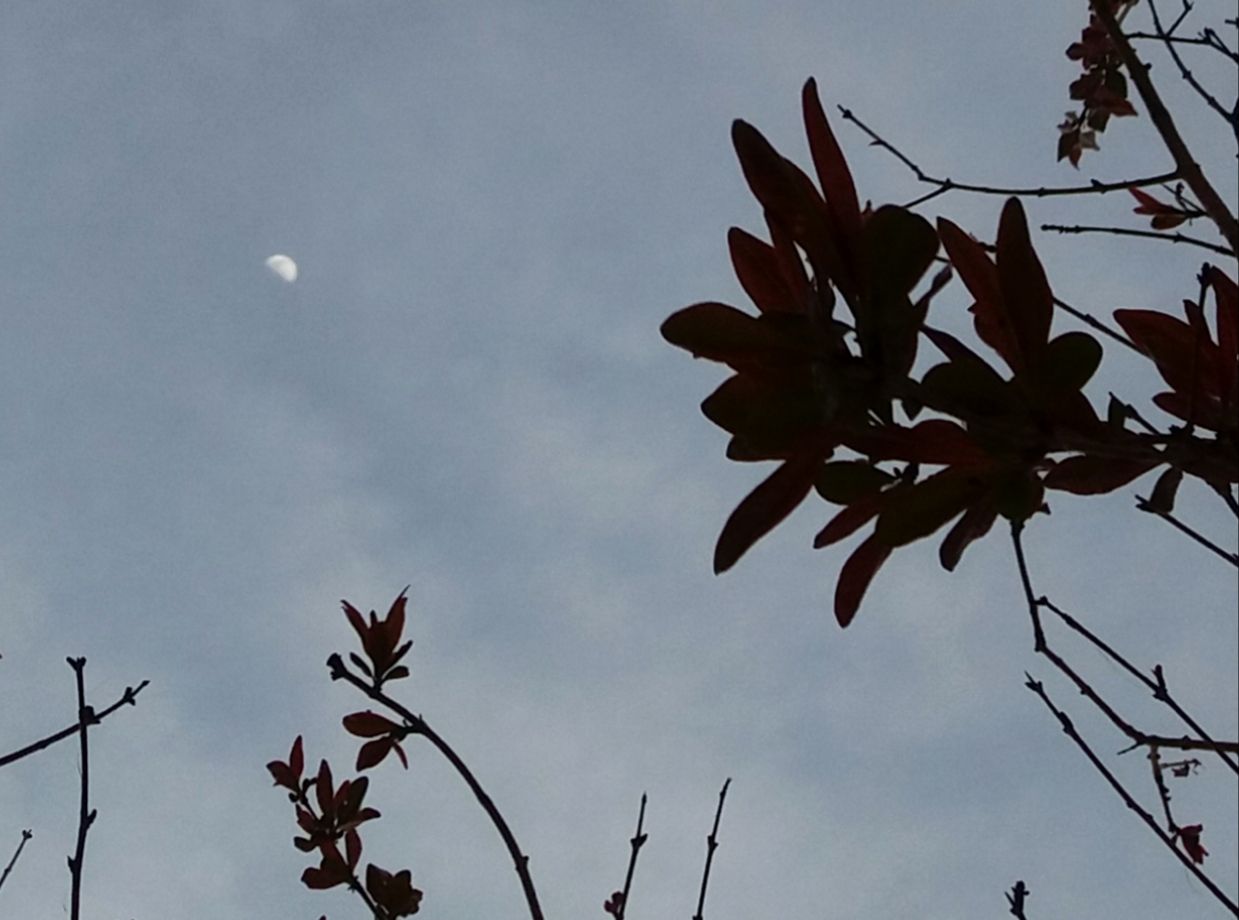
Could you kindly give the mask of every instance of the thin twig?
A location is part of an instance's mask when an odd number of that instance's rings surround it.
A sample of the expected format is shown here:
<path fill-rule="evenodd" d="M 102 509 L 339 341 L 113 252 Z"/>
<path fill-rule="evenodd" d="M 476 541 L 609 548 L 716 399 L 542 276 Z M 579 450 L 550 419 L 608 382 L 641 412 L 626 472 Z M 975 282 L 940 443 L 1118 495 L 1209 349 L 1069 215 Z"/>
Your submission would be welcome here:
<path fill-rule="evenodd" d="M 1148 755 L 1155 785 L 1162 805 L 1166 821 L 1166 828 L 1168 833 L 1175 836 L 1178 830 L 1178 826 L 1173 817 L 1170 806 L 1171 795 L 1165 781 L 1160 755 L 1160 749 L 1155 745 L 1150 747 Z"/>
<path fill-rule="evenodd" d="M 1061 710 L 1057 708 L 1046 693 L 1042 684 L 1026 673 L 1026 686 L 1037 695 L 1057 718 L 1062 728 L 1123 800 L 1127 807 L 1136 813 L 1175 856 L 1211 893 L 1233 913 L 1239 916 L 1239 907 L 1185 854 L 1177 847 L 1173 838 L 1165 833 L 1147 810 L 1141 806 L 1100 759 L 1078 732 L 1069 717 Z"/>
<path fill-rule="evenodd" d="M 1153 668 L 1154 677 L 1150 678 L 1131 663 L 1128 659 L 1099 637 L 1078 620 L 1045 597 L 1039 597 L 1036 601 L 1038 606 L 1049 610 L 1058 616 L 1063 623 L 1090 642 L 1113 662 L 1134 677 L 1150 690 L 1154 698 L 1166 705 L 1201 739 L 1224 761 L 1231 770 L 1239 774 L 1239 763 L 1226 754 L 1225 747 L 1239 747 L 1232 743 L 1218 743 L 1186 712 L 1170 694 L 1160 664 Z"/>
<path fill-rule="evenodd" d="M 1228 243 L 1230 256 L 1239 254 L 1239 224 L 1222 197 L 1212 186 L 1179 133 L 1172 117 L 1152 84 L 1147 66 L 1141 61 L 1116 20 L 1108 0 L 1090 0 L 1090 6 L 1109 36 L 1132 79 L 1154 125 L 1175 162 L 1179 176 L 1185 181 Z"/>
<path fill-rule="evenodd" d="M 70 737 L 79 731 L 79 726 L 76 722 L 66 728 L 17 750 L 0 757 L 0 767 L 6 766 L 29 755 L 45 749 L 58 742 Z M 144 679 L 135 687 L 127 687 L 119 699 L 105 709 L 95 712 L 93 717 L 96 724 L 124 705 L 136 705 L 136 697 L 150 682 Z"/>
<path fill-rule="evenodd" d="M 720 790 L 718 804 L 714 818 L 712 829 L 707 838 L 707 851 L 696 911 L 691 920 L 702 920 L 707 889 L 714 853 L 718 846 L 717 835 L 726 794 L 732 779 L 727 778 Z"/>
<path fill-rule="evenodd" d="M 637 825 L 635 834 L 630 840 L 631 850 L 623 887 L 616 910 L 613 915 L 616 920 L 624 920 L 639 851 L 649 837 L 643 830 L 644 817 L 647 803 L 647 796 L 644 792 L 641 798 Z"/>
<path fill-rule="evenodd" d="M 1239 569 L 1239 554 L 1229 552 L 1179 520 L 1170 512 L 1152 505 L 1149 500 L 1137 494 L 1137 509 L 1154 514 L 1166 521 L 1185 535 Z"/>
<path fill-rule="evenodd" d="M 32 831 L 24 828 L 21 832 L 21 838 L 12 857 L 0 875 L 0 889 L 4 885 L 22 852 L 26 843 L 32 836 Z"/>
<path fill-rule="evenodd" d="M 1200 84 L 1180 56 L 1174 42 L 1170 40 L 1173 32 L 1190 10 L 1190 6 L 1186 4 L 1180 16 L 1168 31 L 1163 29 L 1155 1 L 1149 0 L 1149 6 L 1156 34 L 1162 39 L 1167 51 L 1178 68 L 1181 76 L 1205 102 L 1211 108 L 1223 118 L 1239 138 L 1239 121 L 1232 112 L 1228 112 L 1215 97 Z"/>
<path fill-rule="evenodd" d="M 98 813 L 89 807 L 89 788 L 88 727 L 97 721 L 96 716 L 86 703 L 84 681 L 85 657 L 66 659 L 75 674 L 78 706 L 78 715 L 80 746 L 80 792 L 78 825 L 75 852 L 67 861 L 71 875 L 71 895 L 70 920 L 80 920 L 82 869 L 87 834 Z"/>
<path fill-rule="evenodd" d="M 849 109 L 841 105 L 837 106 L 844 119 L 853 123 L 870 138 L 873 145 L 888 151 L 909 169 L 919 181 L 936 186 L 935 191 L 906 205 L 911 207 L 950 191 L 960 191 L 994 195 L 1038 197 L 1065 196 L 1096 194 L 1162 184 L 1181 178 L 1177 170 L 1162 173 L 1152 176 L 1113 182 L 1102 182 L 1094 179 L 1088 185 L 1057 187 L 1006 187 L 957 182 L 949 178 L 939 178 L 929 175 L 900 150 L 875 132 Z"/>
<path fill-rule="evenodd" d="M 1124 335 L 1110 327 L 1090 314 L 1075 307 L 1055 296 L 1053 300 L 1054 304 L 1078 320 L 1115 341 L 1140 354 L 1145 354 L 1137 345 Z"/>
<path fill-rule="evenodd" d="M 1040 230 L 1068 234 L 1101 233 L 1123 236 L 1140 237 L 1174 243 L 1179 243 L 1196 246 L 1226 256 L 1233 257 L 1234 253 L 1224 247 L 1197 238 L 1175 233 L 1107 226 L 1062 225 L 1054 224 L 1042 224 Z"/>
<path fill-rule="evenodd" d="M 491 798 L 459 755 L 423 719 L 380 690 L 367 683 L 349 671 L 339 654 L 332 654 L 327 662 L 333 680 L 342 679 L 351 684 L 371 699 L 382 704 L 402 717 L 412 732 L 426 738 L 449 762 L 468 786 L 496 829 L 509 853 L 520 881 L 531 920 L 543 920 L 543 915 L 532 878 L 528 869 L 528 858 L 521 850 L 507 822 Z"/>

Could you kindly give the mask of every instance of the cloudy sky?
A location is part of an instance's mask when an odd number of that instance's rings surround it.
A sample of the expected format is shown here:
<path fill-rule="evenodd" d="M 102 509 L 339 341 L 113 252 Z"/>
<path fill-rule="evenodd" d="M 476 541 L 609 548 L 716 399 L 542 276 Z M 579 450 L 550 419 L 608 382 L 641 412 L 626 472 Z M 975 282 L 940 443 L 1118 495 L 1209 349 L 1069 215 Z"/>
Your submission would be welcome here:
<path fill-rule="evenodd" d="M 363 916 L 355 897 L 304 890 L 290 807 L 263 769 L 303 733 L 311 763 L 326 755 L 344 773 L 354 750 L 338 720 L 365 703 L 326 677 L 325 656 L 354 646 L 338 600 L 383 609 L 409 584 L 413 678 L 394 688 L 459 750 L 494 796 L 527 851 L 548 917 L 602 917 L 601 901 L 621 883 L 641 792 L 650 802 L 629 918 L 691 915 L 718 787 L 732 777 L 706 913 L 713 918 L 1002 917 L 1005 887 L 1026 880 L 1032 918 L 1224 915 L 1116 798 L 1022 684 L 1025 669 L 1040 677 L 1107 756 L 1126 745 L 1034 654 L 1013 560 L 1000 528 L 947 577 L 929 546 L 898 553 L 845 633 L 830 612 L 841 551 L 815 553 L 809 544 L 830 509 L 811 502 L 722 578 L 709 572 L 713 542 L 728 512 L 763 473 L 723 459 L 724 436 L 696 408 L 724 375 L 662 343 L 657 326 L 673 309 L 704 299 L 744 302 L 726 260 L 726 228 L 761 224 L 728 144 L 730 119 L 744 116 L 803 164 L 798 92 L 807 76 L 935 170 L 961 180 L 1057 185 L 1079 178 L 1053 158 L 1084 4 L 812 2 L 449 4 L 363 0 L 8 0 L 0 11 L 0 310 L 0 750 L 68 724 L 76 703 L 66 655 L 86 655 L 89 693 L 100 706 L 145 677 L 141 700 L 92 733 L 91 792 L 99 813 L 86 856 L 86 916 L 109 919 Z M 1144 667 L 1161 662 L 1183 701 L 1220 736 L 1236 736 L 1234 572 L 1132 508 L 1134 490 L 1096 501 L 1058 501 L 1026 538 L 1038 589 L 1087 620 Z M 467 792 L 430 749 L 412 743 L 409 773 L 388 762 L 374 772 L 365 859 L 413 871 L 430 918 L 522 917 L 512 864 Z M 0 861 L 26 827 L 35 833 L 0 895 L 2 917 L 63 916 L 77 808 L 77 752 L 69 743 L 0 771 Z M 1193 292 L 1202 252 L 1152 244 L 1045 239 L 1039 244 L 1058 294 L 1105 317 L 1116 306 L 1171 307 Z M 1214 876 L 1236 891 L 1235 776 L 1214 763 L 1173 791 L 1181 822 L 1203 821 Z M 1146 119 L 1113 126 L 1081 174 L 1110 180 L 1165 169 Z M 904 201 L 924 189 L 836 118 L 863 199 Z M 1151 730 L 1178 731 L 1118 669 L 1061 640 L 1134 721 Z M 1136 224 L 1125 196 L 1030 202 L 1031 220 Z M 956 195 L 928 207 L 991 235 L 1001 201 Z M 1091 393 L 1149 394 L 1146 367 L 1115 354 Z M 1197 150 L 1236 198 L 1225 135 L 1200 115 Z M 1232 546 L 1234 519 L 1186 488 L 1183 513 Z M 934 305 L 941 326 L 963 329 L 967 301 L 953 288 Z M 1134 752 L 1115 766 L 1153 806 L 1146 762 Z M 301 278 L 285 285 L 262 264 L 277 251 L 297 259 Z"/>

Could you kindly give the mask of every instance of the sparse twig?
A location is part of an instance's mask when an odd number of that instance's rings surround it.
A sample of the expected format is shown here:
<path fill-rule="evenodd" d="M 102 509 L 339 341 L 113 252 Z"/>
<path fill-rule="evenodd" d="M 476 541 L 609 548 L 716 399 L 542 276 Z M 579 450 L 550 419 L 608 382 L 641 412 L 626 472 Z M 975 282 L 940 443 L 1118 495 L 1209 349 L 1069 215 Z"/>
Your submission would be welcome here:
<path fill-rule="evenodd" d="M 1148 112 L 1150 118 L 1177 166 L 1177 173 L 1187 184 L 1229 245 L 1227 254 L 1233 256 L 1239 253 L 1239 223 L 1220 194 L 1214 189 L 1178 131 L 1173 119 L 1152 83 L 1147 66 L 1139 58 L 1115 17 L 1108 0 L 1090 0 L 1090 6 L 1113 43 Z"/>
<path fill-rule="evenodd" d="M 1203 240 L 1177 233 L 1169 233 L 1157 231 L 1107 226 L 1042 224 L 1040 230 L 1066 234 L 1102 233 L 1120 236 L 1140 237 L 1174 243 L 1179 243 L 1196 246 L 1223 255 L 1233 257 L 1233 253 L 1224 247 Z"/>
<path fill-rule="evenodd" d="M 79 723 L 75 723 L 48 736 L 0 757 L 0 767 L 6 766 L 25 757 L 45 749 L 58 742 L 70 737 L 79 731 Z M 119 699 L 104 709 L 93 713 L 95 725 L 124 705 L 136 705 L 136 697 L 150 682 L 143 679 L 136 687 L 127 687 Z"/>
<path fill-rule="evenodd" d="M 469 788 L 490 819 L 508 851 L 521 884 L 531 920 L 543 920 L 543 915 L 532 878 L 528 869 L 528 858 L 522 851 L 505 818 L 469 768 L 456 752 L 423 719 L 383 692 L 350 672 L 339 654 L 332 654 L 327 662 L 333 680 L 345 680 L 371 699 L 383 705 L 403 718 L 411 733 L 422 736 L 446 758 Z"/>
<path fill-rule="evenodd" d="M 1225 561 L 1239 568 L 1239 554 L 1233 553 L 1224 549 L 1175 517 L 1172 512 L 1157 507 L 1144 497 L 1137 495 L 1137 508 L 1142 511 L 1154 514 L 1161 518 L 1194 541 L 1217 555 Z"/>
<path fill-rule="evenodd" d="M 844 119 L 853 123 L 870 138 L 872 145 L 886 150 L 907 167 L 919 181 L 935 186 L 934 191 L 909 203 L 906 207 L 912 207 L 951 191 L 960 191 L 993 195 L 1035 197 L 1068 196 L 1096 194 L 1162 184 L 1181 178 L 1177 170 L 1140 178 L 1111 182 L 1092 181 L 1086 185 L 1054 187 L 1006 187 L 981 184 L 957 182 L 949 178 L 940 178 L 929 175 L 897 147 L 879 135 L 849 109 L 840 105 L 838 109 Z"/>
<path fill-rule="evenodd" d="M 1239 906 L 1208 877 L 1193 861 L 1176 846 L 1174 838 L 1164 832 L 1153 817 L 1128 791 L 1100 759 L 1078 732 L 1069 717 L 1053 703 L 1041 683 L 1026 673 L 1026 686 L 1036 694 L 1057 718 L 1063 730 L 1080 749 L 1103 777 L 1119 795 L 1130 810 L 1134 811 L 1182 864 L 1223 904 L 1235 915 L 1239 917 Z"/>
<path fill-rule="evenodd" d="M 68 865 L 71 876 L 70 920 L 79 920 L 81 913 L 81 890 L 83 861 L 87 834 L 98 813 L 89 807 L 89 787 L 88 728 L 98 720 L 86 703 L 84 681 L 84 668 L 87 660 L 83 657 L 66 659 L 75 674 L 78 706 L 78 730 L 80 742 L 80 792 L 78 828 L 74 855 L 68 858 Z"/>
<path fill-rule="evenodd" d="M 1171 40 L 1173 33 L 1191 9 L 1191 5 L 1185 2 L 1182 12 L 1169 29 L 1163 28 L 1155 1 L 1149 0 L 1149 7 L 1154 25 L 1155 33 L 1162 41 L 1167 51 L 1178 68 L 1181 76 L 1204 101 L 1212 109 L 1221 116 L 1239 139 L 1239 113 L 1227 111 L 1217 99 L 1201 85 L 1192 72 L 1186 65 L 1179 53 L 1175 42 Z"/>
<path fill-rule="evenodd" d="M 638 820 L 635 834 L 630 840 L 631 850 L 623 887 L 613 914 L 615 920 L 624 920 L 628 904 L 632 881 L 639 852 L 649 836 L 643 830 L 644 817 L 647 803 L 647 796 L 644 792 L 641 797 Z"/>
<path fill-rule="evenodd" d="M 704 905 L 713 858 L 718 845 L 717 835 L 725 798 L 731 781 L 729 777 L 724 783 L 720 791 L 712 828 L 706 842 L 707 850 L 696 911 L 693 916 L 692 920 L 703 920 Z"/>
<path fill-rule="evenodd" d="M 32 836 L 32 831 L 24 828 L 21 832 L 21 838 L 12 857 L 0 875 L 0 889 L 4 885 L 22 852 L 26 843 Z"/>
<path fill-rule="evenodd" d="M 1039 607 L 1050 610 L 1067 626 L 1087 640 L 1116 664 L 1143 684 L 1151 691 L 1154 698 L 1167 706 L 1212 750 L 1223 760 L 1232 771 L 1239 773 L 1239 763 L 1227 755 L 1227 750 L 1239 748 L 1235 743 L 1217 743 L 1178 703 L 1169 692 L 1161 665 L 1154 666 L 1152 679 L 1133 665 L 1128 659 L 1099 637 L 1077 619 L 1044 597 L 1037 597 L 1036 602 Z"/>

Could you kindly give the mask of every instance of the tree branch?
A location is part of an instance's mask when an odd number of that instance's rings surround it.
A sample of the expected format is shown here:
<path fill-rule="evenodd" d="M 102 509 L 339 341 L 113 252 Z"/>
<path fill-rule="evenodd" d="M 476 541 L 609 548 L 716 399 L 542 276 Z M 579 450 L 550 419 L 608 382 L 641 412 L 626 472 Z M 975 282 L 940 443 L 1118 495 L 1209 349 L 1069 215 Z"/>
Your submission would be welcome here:
<path fill-rule="evenodd" d="M 1230 250 L 1207 241 L 1177 233 L 1173 233 L 1117 227 L 1072 225 L 1044 224 L 1039 229 L 1065 234 L 1106 233 L 1121 236 L 1141 237 L 1175 243 L 1180 243 L 1197 246 L 1219 254 L 1231 257 L 1234 255 Z"/>
<path fill-rule="evenodd" d="M 728 777 L 720 790 L 718 804 L 714 818 L 712 829 L 707 838 L 707 852 L 696 911 L 693 916 L 692 920 L 703 920 L 704 905 L 713 857 L 718 845 L 717 835 L 725 798 L 731 781 Z"/>
<path fill-rule="evenodd" d="M 75 674 L 78 705 L 78 731 L 80 742 L 80 791 L 78 829 L 74 854 L 67 860 L 71 877 L 71 895 L 70 920 L 80 920 L 82 870 L 87 833 L 95 820 L 97 812 L 89 808 L 89 788 L 88 727 L 98 721 L 95 715 L 86 703 L 84 684 L 84 668 L 87 661 L 84 657 L 66 659 Z"/>
<path fill-rule="evenodd" d="M 79 723 L 75 723 L 53 734 L 0 757 L 0 768 L 5 766 L 48 747 L 79 732 Z M 149 684 L 149 680 L 143 680 L 135 687 L 126 687 L 121 697 L 107 708 L 92 714 L 96 724 L 124 705 L 136 705 L 136 696 Z"/>
<path fill-rule="evenodd" d="M 4 885 L 22 852 L 26 843 L 32 836 L 32 831 L 24 828 L 21 832 L 21 838 L 15 851 L 12 857 L 0 875 L 0 889 Z"/>
<path fill-rule="evenodd" d="M 1229 245 L 1229 256 L 1239 254 L 1239 223 L 1229 209 L 1223 199 L 1213 187 L 1192 155 L 1150 79 L 1147 66 L 1143 64 L 1117 22 L 1107 0 L 1090 0 L 1090 6 L 1113 42 L 1148 111 L 1150 118 L 1175 162 L 1179 176 L 1186 182 Z"/>

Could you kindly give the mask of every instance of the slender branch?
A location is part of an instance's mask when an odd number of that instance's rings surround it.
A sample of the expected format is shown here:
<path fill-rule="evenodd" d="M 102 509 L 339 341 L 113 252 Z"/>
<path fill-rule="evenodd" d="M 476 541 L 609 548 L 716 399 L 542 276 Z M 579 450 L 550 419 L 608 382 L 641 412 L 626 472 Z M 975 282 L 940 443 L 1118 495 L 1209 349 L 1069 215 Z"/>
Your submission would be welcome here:
<path fill-rule="evenodd" d="M 1229 563 L 1239 568 L 1239 555 L 1225 550 L 1209 539 L 1177 519 L 1171 512 L 1155 507 L 1147 498 L 1137 495 L 1137 509 L 1154 514 L 1166 521 L 1178 530 L 1199 544 Z"/>
<path fill-rule="evenodd" d="M 1178 68 L 1181 76 L 1204 101 L 1227 122 L 1233 132 L 1239 137 L 1239 120 L 1234 113 L 1227 111 L 1216 98 L 1200 84 L 1180 56 L 1171 35 L 1190 10 L 1190 5 L 1185 4 L 1183 11 L 1169 30 L 1163 29 L 1155 1 L 1149 0 L 1149 6 L 1156 33 L 1163 41 L 1164 46 Z"/>
<path fill-rule="evenodd" d="M 1225 750 L 1226 746 L 1235 747 L 1233 743 L 1218 743 L 1186 712 L 1170 694 L 1160 665 L 1156 665 L 1153 670 L 1154 677 L 1150 678 L 1137 668 L 1126 658 L 1075 618 L 1046 598 L 1040 596 L 1036 601 L 1038 606 L 1052 611 L 1062 622 L 1096 647 L 1112 661 L 1139 681 L 1151 691 L 1154 698 L 1166 705 L 1200 738 L 1224 761 L 1231 770 L 1239 774 L 1239 762 L 1226 755 Z"/>
<path fill-rule="evenodd" d="M 1176 845 L 1174 839 L 1163 831 L 1148 811 L 1141 806 L 1100 759 L 1078 732 L 1069 717 L 1061 710 L 1057 708 L 1046 693 L 1042 684 L 1026 674 L 1026 686 L 1037 695 L 1057 718 L 1063 730 L 1081 750 L 1102 776 L 1120 796 L 1129 809 L 1135 812 L 1182 864 L 1222 903 L 1235 915 L 1239 917 L 1239 906 L 1224 892 L 1185 854 Z"/>
<path fill-rule="evenodd" d="M 960 191 L 994 195 L 1040 197 L 1103 194 L 1109 192 L 1162 184 L 1182 178 L 1178 169 L 1151 176 L 1127 180 L 1108 182 L 1093 180 L 1087 185 L 1057 187 L 1006 187 L 957 182 L 949 178 L 939 178 L 929 175 L 899 149 L 879 135 L 849 109 L 840 105 L 838 109 L 844 119 L 853 123 L 870 138 L 873 145 L 888 151 L 909 169 L 920 182 L 936 186 L 934 191 L 908 204 L 908 208 L 950 191 Z"/>
<path fill-rule="evenodd" d="M 637 825 L 635 834 L 630 840 L 631 850 L 623 887 L 617 907 L 613 915 L 616 920 L 624 920 L 636 864 L 639 852 L 649 836 L 643 832 L 643 824 L 647 801 L 647 796 L 644 792 L 641 798 Z"/>
<path fill-rule="evenodd" d="M 1090 6 L 1109 35 L 1141 97 L 1154 125 L 1175 162 L 1179 176 L 1187 183 L 1229 245 L 1229 255 L 1239 254 L 1239 222 L 1231 212 L 1223 199 L 1210 183 L 1179 133 L 1172 118 L 1153 85 L 1146 66 L 1141 61 L 1116 20 L 1107 0 L 1090 0 Z"/>
<path fill-rule="evenodd" d="M 1170 806 L 1171 795 L 1166 784 L 1161 761 L 1159 748 L 1155 745 L 1150 747 L 1148 755 L 1153 776 L 1165 817 L 1167 832 L 1174 836 L 1179 829 L 1173 817 Z"/>
<path fill-rule="evenodd" d="M 1018 920 L 1028 920 L 1025 910 L 1025 901 L 1031 895 L 1023 880 L 1017 880 L 1011 891 L 1006 894 L 1010 909 L 1010 913 Z"/>
<path fill-rule="evenodd" d="M 80 792 L 78 828 L 74 855 L 67 860 L 71 877 L 71 895 L 70 920 L 80 920 L 82 869 L 87 834 L 98 813 L 89 807 L 89 788 L 88 727 L 97 721 L 94 712 L 86 705 L 84 679 L 85 657 L 66 659 L 75 674 L 77 695 L 80 748 Z"/>
<path fill-rule="evenodd" d="M 0 875 L 0 889 L 4 885 L 22 852 L 26 843 L 32 836 L 32 832 L 29 828 L 21 830 L 21 838 L 15 851 L 12 857 Z"/>
<path fill-rule="evenodd" d="M 1053 297 L 1054 304 L 1081 322 L 1115 341 L 1140 354 L 1145 354 L 1137 345 L 1124 335 L 1110 327 L 1090 314 L 1071 305 L 1057 297 Z"/>
<path fill-rule="evenodd" d="M 707 838 L 707 851 L 696 911 L 691 920 L 703 920 L 704 906 L 713 857 L 718 845 L 717 835 L 725 798 L 731 781 L 728 777 L 720 790 L 718 803 L 711 831 Z"/>
<path fill-rule="evenodd" d="M 423 719 L 380 690 L 367 683 L 349 671 L 339 654 L 332 654 L 327 662 L 333 680 L 345 680 L 371 699 L 382 704 L 403 718 L 414 733 L 423 736 L 445 757 L 468 786 L 496 829 L 509 853 L 520 881 L 530 915 L 533 920 L 543 920 L 544 916 L 538 900 L 536 890 L 528 869 L 528 857 L 524 855 L 504 817 L 463 760 Z"/>
<path fill-rule="evenodd" d="M 64 729 L 0 757 L 0 767 L 3 767 L 32 754 L 45 749 L 50 746 L 73 735 L 79 731 L 79 724 L 75 723 Z M 124 692 L 118 700 L 103 710 L 94 712 L 93 717 L 96 724 L 124 705 L 136 705 L 136 697 L 150 682 L 144 679 L 135 687 L 126 687 Z"/>
<path fill-rule="evenodd" d="M 1223 255 L 1233 257 L 1234 253 L 1224 247 L 1196 238 L 1177 233 L 1168 233 L 1157 231 L 1105 226 L 1097 226 L 1042 224 L 1040 229 L 1064 234 L 1105 233 L 1121 236 L 1141 237 L 1174 243 L 1180 243 L 1196 246 Z"/>

